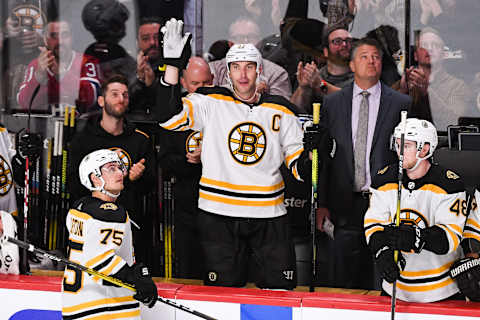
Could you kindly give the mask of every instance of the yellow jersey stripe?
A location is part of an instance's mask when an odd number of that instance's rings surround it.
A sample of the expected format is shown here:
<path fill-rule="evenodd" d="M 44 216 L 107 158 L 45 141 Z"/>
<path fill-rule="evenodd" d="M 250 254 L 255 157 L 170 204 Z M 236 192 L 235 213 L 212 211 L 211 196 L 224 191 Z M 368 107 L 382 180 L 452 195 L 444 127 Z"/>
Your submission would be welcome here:
<path fill-rule="evenodd" d="M 88 318 L 85 319 L 87 320 L 101 320 L 120 319 L 125 318 L 127 319 L 140 316 L 140 309 L 137 309 L 139 310 L 125 312 L 117 313 L 111 313 L 107 315 L 101 315 Z"/>
<path fill-rule="evenodd" d="M 185 111 L 181 111 L 184 113 L 183 117 L 169 125 L 162 126 L 166 129 L 169 130 L 171 130 L 181 125 L 182 124 L 186 123 L 187 117 L 187 113 Z"/>
<path fill-rule="evenodd" d="M 460 235 L 461 235 L 463 231 L 462 228 L 457 225 L 453 224 L 447 224 L 446 226 L 451 228 L 455 231 Z"/>
<path fill-rule="evenodd" d="M 480 229 L 480 224 L 478 224 L 475 220 L 468 218 L 470 219 L 467 219 L 466 225 L 470 225 L 476 227 L 474 228 Z"/>
<path fill-rule="evenodd" d="M 112 271 L 117 265 L 123 261 L 119 256 L 116 256 L 113 261 L 112 264 L 111 262 L 109 267 L 103 270 L 100 270 L 98 271 L 106 275 L 110 275 Z M 99 279 L 99 277 L 95 276 L 93 278 L 94 281 L 98 281 Z"/>
<path fill-rule="evenodd" d="M 411 278 L 418 277 L 422 277 L 436 275 L 442 274 L 444 272 L 448 270 L 453 263 L 453 261 L 452 261 L 438 268 L 434 269 L 418 271 L 402 271 L 401 274 L 402 276 Z"/>
<path fill-rule="evenodd" d="M 388 183 L 378 188 L 378 191 L 386 191 L 397 190 L 398 188 L 398 183 Z"/>
<path fill-rule="evenodd" d="M 126 296 L 122 297 L 116 297 L 90 301 L 76 305 L 68 307 L 64 307 L 62 308 L 62 312 L 66 313 L 70 313 L 80 311 L 85 309 L 89 309 L 93 307 L 100 306 L 108 304 L 117 304 L 136 301 L 133 297 L 134 296 Z"/>
<path fill-rule="evenodd" d="M 447 227 L 443 225 L 438 225 L 438 226 L 447 231 L 448 234 L 451 238 L 453 242 L 453 250 L 456 250 L 459 244 L 459 240 L 457 235 Z"/>
<path fill-rule="evenodd" d="M 423 186 L 418 190 L 428 191 L 433 192 L 439 194 L 447 194 L 447 193 L 444 189 L 433 184 L 427 184 Z"/>
<path fill-rule="evenodd" d="M 381 224 L 390 223 L 391 220 L 389 219 L 388 221 L 373 219 L 365 219 L 364 221 L 364 225 L 375 224 Z"/>
<path fill-rule="evenodd" d="M 72 214 L 72 215 L 84 220 L 87 220 L 92 218 L 89 214 L 79 211 L 75 209 L 70 209 L 69 213 Z"/>
<path fill-rule="evenodd" d="M 287 168 L 290 168 L 290 164 L 292 160 L 293 159 L 300 155 L 303 151 L 304 149 L 302 148 L 300 149 L 294 153 L 289 156 L 287 156 L 285 160 Z"/>
<path fill-rule="evenodd" d="M 234 102 L 238 104 L 241 104 L 241 102 L 234 99 L 233 97 L 220 94 L 209 94 L 206 96 L 219 100 Z"/>
<path fill-rule="evenodd" d="M 135 133 L 136 132 L 143 135 L 148 139 L 149 137 L 149 135 L 142 131 L 138 129 L 135 129 Z"/>
<path fill-rule="evenodd" d="M 463 235 L 464 238 L 470 238 L 475 239 L 480 242 L 480 236 L 477 234 L 469 232 L 465 232 Z"/>
<path fill-rule="evenodd" d="M 301 178 L 300 177 L 297 170 L 297 166 L 295 165 L 292 170 L 292 173 L 293 175 L 297 180 Z"/>
<path fill-rule="evenodd" d="M 191 101 L 185 98 L 182 99 L 182 100 L 186 105 L 187 103 L 188 109 L 188 118 L 190 122 L 189 128 L 192 128 L 194 124 L 194 119 L 193 115 L 194 113 L 193 109 L 193 105 Z"/>
<path fill-rule="evenodd" d="M 88 261 L 85 265 L 90 268 L 91 267 L 95 265 L 99 262 L 114 254 L 114 250 L 112 249 L 108 251 L 95 257 Z"/>
<path fill-rule="evenodd" d="M 284 182 L 282 181 L 279 183 L 275 185 L 271 186 L 256 186 L 242 185 L 238 185 L 230 183 L 212 179 L 204 177 L 202 177 L 199 182 L 208 185 L 219 187 L 228 189 L 242 191 L 254 191 L 267 192 L 276 191 L 284 187 Z"/>
<path fill-rule="evenodd" d="M 438 283 L 430 285 L 420 285 L 414 286 L 402 283 L 399 281 L 397 281 L 397 285 L 399 289 L 410 292 L 421 292 L 432 291 L 437 289 L 442 288 L 453 283 L 453 279 L 449 277 L 446 278 L 446 279 Z"/>
<path fill-rule="evenodd" d="M 199 193 L 199 197 L 208 200 L 227 204 L 232 205 L 245 206 L 264 207 L 271 206 L 275 206 L 283 203 L 284 199 L 283 193 L 278 199 L 262 201 L 243 200 L 228 198 L 216 195 L 207 194 L 200 191 Z"/>
<path fill-rule="evenodd" d="M 284 106 L 272 103 L 262 103 L 262 104 L 258 106 L 263 107 L 270 108 L 276 110 L 277 110 L 290 115 L 294 115 L 294 113 L 292 111 L 285 107 Z"/>
<path fill-rule="evenodd" d="M 384 229 L 384 228 L 380 226 L 376 226 L 367 231 L 365 233 L 366 238 L 369 238 L 372 233 L 379 231 L 383 231 Z"/>

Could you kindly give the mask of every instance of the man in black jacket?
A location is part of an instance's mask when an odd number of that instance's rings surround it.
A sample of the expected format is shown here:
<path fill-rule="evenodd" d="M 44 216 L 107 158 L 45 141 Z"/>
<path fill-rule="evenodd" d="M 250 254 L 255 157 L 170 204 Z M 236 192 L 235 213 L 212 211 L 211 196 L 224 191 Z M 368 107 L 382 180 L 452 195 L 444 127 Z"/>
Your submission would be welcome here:
<path fill-rule="evenodd" d="M 73 201 L 88 194 L 88 190 L 82 186 L 78 178 L 78 167 L 81 160 L 86 154 L 99 149 L 111 149 L 118 153 L 128 170 L 128 174 L 124 180 L 125 188 L 118 200 L 128 211 L 131 218 L 138 227 L 133 228 L 134 247 L 137 261 L 143 261 L 146 255 L 145 234 L 143 227 L 148 225 L 150 218 L 143 213 L 141 197 L 148 193 L 153 187 L 155 180 L 155 160 L 151 140 L 147 134 L 137 129 L 125 119 L 124 115 L 128 108 L 129 102 L 127 79 L 120 75 L 114 75 L 105 82 L 102 88 L 102 95 L 98 99 L 98 103 L 102 108 L 102 116 L 90 119 L 85 128 L 74 136 L 71 143 L 71 158 L 68 175 L 70 178 L 69 187 Z"/>

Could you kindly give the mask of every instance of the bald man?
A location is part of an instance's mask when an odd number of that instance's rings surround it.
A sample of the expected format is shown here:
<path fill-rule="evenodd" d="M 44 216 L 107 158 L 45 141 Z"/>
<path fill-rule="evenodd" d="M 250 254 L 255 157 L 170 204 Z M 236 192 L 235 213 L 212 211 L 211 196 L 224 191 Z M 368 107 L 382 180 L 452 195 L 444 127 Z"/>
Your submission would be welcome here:
<path fill-rule="evenodd" d="M 207 62 L 203 58 L 199 57 L 190 57 L 189 61 L 185 70 L 184 69 L 180 78 L 180 82 L 182 86 L 188 93 L 192 93 L 196 91 L 200 87 L 208 86 L 212 86 L 213 82 L 213 75 Z"/>

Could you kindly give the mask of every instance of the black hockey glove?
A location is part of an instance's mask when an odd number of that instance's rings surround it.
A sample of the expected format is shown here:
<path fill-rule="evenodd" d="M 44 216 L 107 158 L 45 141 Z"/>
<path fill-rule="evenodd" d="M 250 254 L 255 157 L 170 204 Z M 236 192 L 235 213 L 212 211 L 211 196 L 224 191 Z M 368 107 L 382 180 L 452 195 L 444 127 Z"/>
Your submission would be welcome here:
<path fill-rule="evenodd" d="M 382 247 L 375 254 L 375 262 L 380 271 L 380 274 L 383 279 L 390 283 L 392 283 L 400 277 L 400 267 L 403 271 L 406 263 L 404 258 L 399 251 L 398 258 L 398 265 L 394 261 L 394 250 L 386 246 Z"/>
<path fill-rule="evenodd" d="M 403 250 L 401 251 L 420 253 L 423 248 L 425 244 L 425 240 L 423 234 L 423 230 L 417 226 L 403 224 L 397 227 L 396 225 L 392 224 L 384 227 L 384 231 L 386 235 L 388 246 L 394 250 Z"/>
<path fill-rule="evenodd" d="M 305 128 L 303 141 L 304 145 L 304 150 L 311 151 L 316 148 L 318 149 L 320 155 L 327 155 L 331 158 L 333 158 L 335 154 L 336 148 L 336 142 L 329 134 L 327 129 L 323 127 L 316 125 L 310 126 Z"/>
<path fill-rule="evenodd" d="M 458 260 L 451 266 L 450 271 L 450 275 L 456 282 L 462 294 L 469 298 L 470 300 L 475 301 L 480 301 L 480 258 L 467 257 L 462 259 Z"/>
<path fill-rule="evenodd" d="M 140 263 L 137 263 L 130 267 L 126 265 L 119 270 L 113 277 L 117 278 L 127 283 L 135 286 L 136 293 L 133 298 L 145 304 L 150 308 L 154 306 L 157 300 L 158 296 L 157 288 L 155 284 L 151 278 L 148 268 L 144 265 Z M 104 280 L 102 285 L 113 286 L 118 286 L 116 285 Z"/>
<path fill-rule="evenodd" d="M 145 304 L 150 308 L 154 306 L 157 300 L 158 296 L 157 288 L 150 275 L 148 268 L 144 265 L 140 263 L 136 264 L 131 267 L 132 268 L 131 272 L 133 273 L 134 283 L 136 289 L 136 293 L 133 298 Z"/>

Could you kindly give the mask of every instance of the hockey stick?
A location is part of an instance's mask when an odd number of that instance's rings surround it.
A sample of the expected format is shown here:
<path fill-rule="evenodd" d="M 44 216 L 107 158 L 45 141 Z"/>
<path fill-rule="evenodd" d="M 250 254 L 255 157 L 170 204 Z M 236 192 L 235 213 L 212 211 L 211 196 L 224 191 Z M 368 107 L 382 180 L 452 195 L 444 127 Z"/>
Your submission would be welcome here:
<path fill-rule="evenodd" d="M 316 276 L 316 255 L 317 251 L 316 240 L 316 214 L 318 194 L 318 151 L 316 147 L 312 151 L 312 175 L 311 180 L 312 180 L 311 203 L 310 220 L 311 224 L 312 248 L 312 273 L 311 282 L 309 290 L 310 292 L 314 292 L 314 283 Z M 313 120 L 314 130 L 317 130 L 320 118 L 320 103 L 313 103 Z"/>
<path fill-rule="evenodd" d="M 395 223 L 398 228 L 400 224 L 401 197 L 401 193 L 403 177 L 403 171 L 404 149 L 404 145 L 406 126 L 407 115 L 407 111 L 401 111 L 401 135 L 400 142 L 399 159 L 398 180 L 397 199 L 396 210 Z M 395 320 L 396 295 L 396 280 L 392 284 L 391 307 L 391 320 Z M 394 254 L 394 260 L 395 264 L 398 264 L 399 251 L 395 249 Z"/>
<path fill-rule="evenodd" d="M 43 250 L 37 248 L 31 244 L 6 236 L 5 236 L 0 240 L 5 240 L 14 244 L 33 253 L 40 255 L 44 257 L 64 264 L 71 267 L 82 271 L 95 276 L 118 286 L 128 289 L 132 291 L 136 291 L 135 286 L 131 284 L 123 282 L 123 281 L 117 278 L 110 276 L 104 274 L 95 270 L 61 257 L 59 257 Z M 158 297 L 158 301 L 164 303 L 173 307 L 207 320 L 217 320 L 214 318 L 199 312 L 191 309 L 187 307 L 176 303 L 168 299 Z"/>

